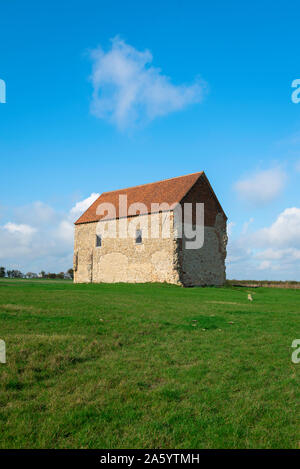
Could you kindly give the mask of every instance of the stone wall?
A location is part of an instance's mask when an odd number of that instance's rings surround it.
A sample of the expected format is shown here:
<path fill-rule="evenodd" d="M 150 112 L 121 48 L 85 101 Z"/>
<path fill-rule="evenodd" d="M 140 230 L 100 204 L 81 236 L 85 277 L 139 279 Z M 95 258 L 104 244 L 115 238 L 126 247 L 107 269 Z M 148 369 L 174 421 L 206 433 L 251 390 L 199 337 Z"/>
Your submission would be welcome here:
<path fill-rule="evenodd" d="M 74 283 L 91 282 L 129 282 L 133 283 L 154 282 L 164 282 L 179 284 L 179 277 L 176 254 L 176 241 L 173 234 L 173 213 L 165 213 L 146 215 L 113 221 L 88 223 L 75 225 L 74 268 Z M 131 238 L 124 239 L 109 237 L 114 230 L 114 222 L 117 234 L 121 233 L 124 228 L 124 222 L 132 234 Z M 141 229 L 143 238 L 142 244 L 136 244 L 135 239 L 136 229 Z M 96 247 L 96 234 L 102 232 L 102 247 Z M 171 231 L 170 236 L 162 238 L 168 235 L 168 227 Z"/>
<path fill-rule="evenodd" d="M 199 249 L 185 249 L 185 239 L 178 241 L 178 254 L 180 270 L 180 281 L 185 286 L 224 285 L 226 278 L 225 264 L 227 240 L 226 225 L 226 219 L 222 213 L 217 213 L 214 226 L 204 226 L 204 245 Z"/>
<path fill-rule="evenodd" d="M 128 282 L 132 283 L 155 282 L 164 282 L 186 286 L 209 285 L 222 285 L 226 281 L 225 264 L 227 237 L 226 230 L 226 219 L 223 213 L 216 211 L 213 220 L 210 216 L 209 223 L 204 229 L 204 246 L 199 249 L 185 249 L 185 239 L 175 239 L 174 220 L 172 212 L 139 216 L 121 220 L 102 222 L 95 222 L 75 225 L 74 270 L 74 283 L 97 282 Z M 132 238 L 123 239 L 119 237 L 113 238 L 111 234 L 116 226 L 117 235 L 129 227 Z M 136 244 L 135 239 L 136 229 L 141 229 L 143 238 L 142 244 Z M 96 234 L 102 232 L 102 247 L 96 247 Z"/>

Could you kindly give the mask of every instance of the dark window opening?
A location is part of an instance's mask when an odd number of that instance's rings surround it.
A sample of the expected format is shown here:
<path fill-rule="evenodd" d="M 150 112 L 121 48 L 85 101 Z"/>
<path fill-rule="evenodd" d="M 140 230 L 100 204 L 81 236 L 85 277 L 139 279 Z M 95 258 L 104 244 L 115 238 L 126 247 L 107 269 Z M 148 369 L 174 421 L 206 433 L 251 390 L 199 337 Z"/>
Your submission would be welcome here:
<path fill-rule="evenodd" d="M 102 240 L 100 235 L 96 235 L 96 247 L 101 247 L 102 243 Z"/>
<path fill-rule="evenodd" d="M 136 244 L 141 244 L 142 242 L 142 231 L 140 230 L 136 230 Z"/>

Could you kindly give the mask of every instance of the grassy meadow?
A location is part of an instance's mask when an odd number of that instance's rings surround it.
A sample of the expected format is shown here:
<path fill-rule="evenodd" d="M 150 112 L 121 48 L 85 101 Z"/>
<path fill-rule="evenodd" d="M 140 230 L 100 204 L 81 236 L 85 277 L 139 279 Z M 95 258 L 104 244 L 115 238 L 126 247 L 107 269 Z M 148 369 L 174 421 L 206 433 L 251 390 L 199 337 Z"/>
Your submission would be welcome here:
<path fill-rule="evenodd" d="M 12 280 L 2 279 L 0 283 L 0 338 L 6 341 L 7 364 L 0 364 L 0 448 L 300 448 L 300 387 L 300 365 L 291 363 L 292 341 L 300 336 L 300 291 L 288 289 L 234 287 L 185 289 L 168 285 L 89 284 L 75 285 L 68 281 Z M 252 293 L 253 303 L 247 300 L 248 293 Z"/>

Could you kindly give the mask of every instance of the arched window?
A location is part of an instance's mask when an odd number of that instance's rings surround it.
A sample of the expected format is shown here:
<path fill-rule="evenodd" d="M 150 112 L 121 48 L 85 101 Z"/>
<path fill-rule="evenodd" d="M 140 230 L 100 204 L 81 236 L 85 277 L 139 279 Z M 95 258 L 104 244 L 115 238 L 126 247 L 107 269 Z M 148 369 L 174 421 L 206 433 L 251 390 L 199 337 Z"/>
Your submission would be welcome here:
<path fill-rule="evenodd" d="M 102 243 L 102 239 L 100 235 L 96 235 L 96 247 L 101 247 Z"/>
<path fill-rule="evenodd" d="M 142 231 L 140 230 L 136 230 L 136 244 L 141 244 L 142 242 Z"/>

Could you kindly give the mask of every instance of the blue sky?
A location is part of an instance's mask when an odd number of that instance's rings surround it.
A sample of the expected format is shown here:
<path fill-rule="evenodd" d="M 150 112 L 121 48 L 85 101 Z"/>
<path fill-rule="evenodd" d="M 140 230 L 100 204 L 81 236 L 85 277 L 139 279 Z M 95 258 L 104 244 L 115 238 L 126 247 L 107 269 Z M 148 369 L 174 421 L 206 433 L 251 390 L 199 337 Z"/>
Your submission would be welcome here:
<path fill-rule="evenodd" d="M 230 2 L 168 1 L 121 2 L 85 1 L 27 1 L 0 2 L 0 76 L 7 84 L 7 103 L 0 105 L 1 196 L 0 201 L 0 264 L 18 267 L 23 270 L 66 270 L 72 262 L 71 224 L 75 206 L 83 208 L 91 194 L 205 170 L 229 218 L 230 237 L 227 273 L 229 277 L 249 278 L 300 279 L 300 212 L 299 193 L 300 171 L 300 106 L 291 101 L 292 81 L 300 77 L 298 38 L 300 7 L 279 1 Z M 115 98 L 114 91 L 119 90 L 120 76 L 123 84 L 121 90 L 140 83 L 139 97 L 132 98 L 125 112 L 121 111 L 124 103 Z M 109 60 L 113 52 L 117 53 L 121 69 L 111 68 Z M 134 65 L 133 77 L 124 81 L 124 68 Z M 152 102 L 157 85 L 160 90 Z"/>

